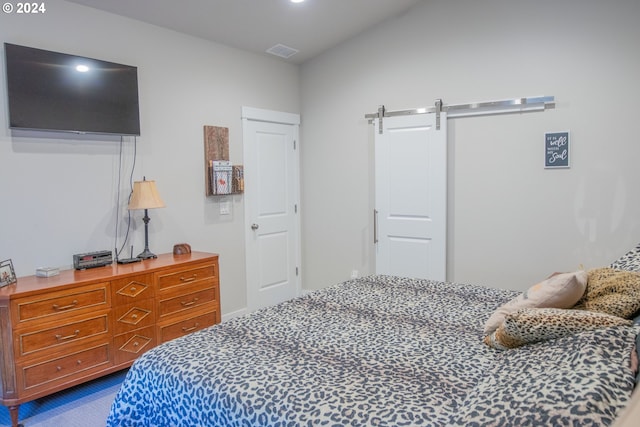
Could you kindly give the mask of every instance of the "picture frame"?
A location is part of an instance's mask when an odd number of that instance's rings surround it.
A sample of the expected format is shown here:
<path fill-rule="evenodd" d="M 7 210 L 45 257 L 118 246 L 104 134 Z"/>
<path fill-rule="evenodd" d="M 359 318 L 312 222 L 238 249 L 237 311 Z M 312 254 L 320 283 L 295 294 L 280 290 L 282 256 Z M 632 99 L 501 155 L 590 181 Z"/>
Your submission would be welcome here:
<path fill-rule="evenodd" d="M 0 287 L 6 286 L 10 284 L 15 283 L 17 280 L 11 259 L 0 261 Z"/>
<path fill-rule="evenodd" d="M 555 132 L 545 133 L 544 141 L 545 159 L 544 168 L 549 169 L 570 168 L 570 131 L 563 131 L 561 132 Z"/>

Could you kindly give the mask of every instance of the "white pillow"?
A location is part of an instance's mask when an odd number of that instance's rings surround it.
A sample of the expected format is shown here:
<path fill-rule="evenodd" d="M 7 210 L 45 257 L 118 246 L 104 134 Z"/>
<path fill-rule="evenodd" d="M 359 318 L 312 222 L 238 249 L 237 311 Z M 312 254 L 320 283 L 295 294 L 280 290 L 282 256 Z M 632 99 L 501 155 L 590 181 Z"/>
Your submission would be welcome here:
<path fill-rule="evenodd" d="M 485 335 L 489 335 L 499 327 L 507 314 L 512 313 L 523 308 L 570 308 L 575 305 L 585 292 L 588 276 L 587 272 L 583 271 L 576 272 L 556 274 L 543 281 L 536 284 L 531 287 L 526 291 L 515 298 L 499 307 L 489 318 L 485 324 Z"/>

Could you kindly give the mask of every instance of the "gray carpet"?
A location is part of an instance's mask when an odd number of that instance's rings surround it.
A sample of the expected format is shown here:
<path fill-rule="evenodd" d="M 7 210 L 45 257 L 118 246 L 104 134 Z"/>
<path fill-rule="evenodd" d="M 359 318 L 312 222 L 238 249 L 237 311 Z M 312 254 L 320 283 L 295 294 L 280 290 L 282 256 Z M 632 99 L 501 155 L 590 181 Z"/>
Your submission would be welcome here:
<path fill-rule="evenodd" d="M 107 376 L 25 404 L 20 406 L 20 422 L 26 427 L 104 427 L 111 404 L 128 370 L 124 370 Z M 0 407 L 0 427 L 11 427 L 8 409 Z"/>

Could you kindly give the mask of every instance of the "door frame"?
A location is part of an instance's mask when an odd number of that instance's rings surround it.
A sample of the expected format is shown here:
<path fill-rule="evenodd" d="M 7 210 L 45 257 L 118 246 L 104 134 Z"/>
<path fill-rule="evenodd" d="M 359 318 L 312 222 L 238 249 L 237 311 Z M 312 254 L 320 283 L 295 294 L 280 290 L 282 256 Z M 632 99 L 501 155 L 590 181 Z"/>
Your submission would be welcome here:
<path fill-rule="evenodd" d="M 295 246 L 293 251 L 298 273 L 294 276 L 296 297 L 301 294 L 301 279 L 302 275 L 301 268 L 301 239 L 300 208 L 300 157 L 299 153 L 300 141 L 299 135 L 300 115 L 298 114 L 242 106 L 241 116 L 243 127 L 243 157 L 247 159 L 249 146 L 245 143 L 246 133 L 245 125 L 248 121 L 283 124 L 292 126 L 295 147 L 292 171 L 291 175 L 294 182 L 294 197 L 297 208 L 297 213 L 294 217 L 294 227 L 291 231 L 294 235 Z M 251 226 L 254 220 L 251 216 L 250 203 L 255 195 L 251 182 L 246 182 L 244 190 L 244 206 L 245 265 L 246 299 L 247 311 L 253 311 L 256 307 L 251 304 L 254 296 L 250 295 L 251 289 L 249 281 L 250 270 L 258 267 L 249 264 L 248 249 L 252 242 Z M 247 171 L 245 168 L 245 181 Z"/>

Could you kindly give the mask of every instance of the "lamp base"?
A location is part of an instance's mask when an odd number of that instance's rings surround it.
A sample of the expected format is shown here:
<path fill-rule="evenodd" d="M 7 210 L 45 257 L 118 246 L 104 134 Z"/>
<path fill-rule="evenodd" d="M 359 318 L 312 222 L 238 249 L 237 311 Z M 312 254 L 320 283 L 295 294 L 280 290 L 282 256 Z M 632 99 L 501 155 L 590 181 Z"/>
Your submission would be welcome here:
<path fill-rule="evenodd" d="M 148 216 L 148 209 L 144 208 L 144 215 L 143 220 L 145 227 L 144 226 L 145 232 L 145 246 L 144 251 L 137 256 L 139 258 L 145 260 L 143 259 L 157 258 L 157 256 L 151 252 L 150 253 L 149 247 L 148 228 L 148 224 L 150 220 Z"/>
<path fill-rule="evenodd" d="M 152 251 L 151 253 L 147 247 L 143 252 L 138 255 L 137 254 L 137 258 L 144 259 L 157 258 L 157 255 L 153 254 Z"/>

